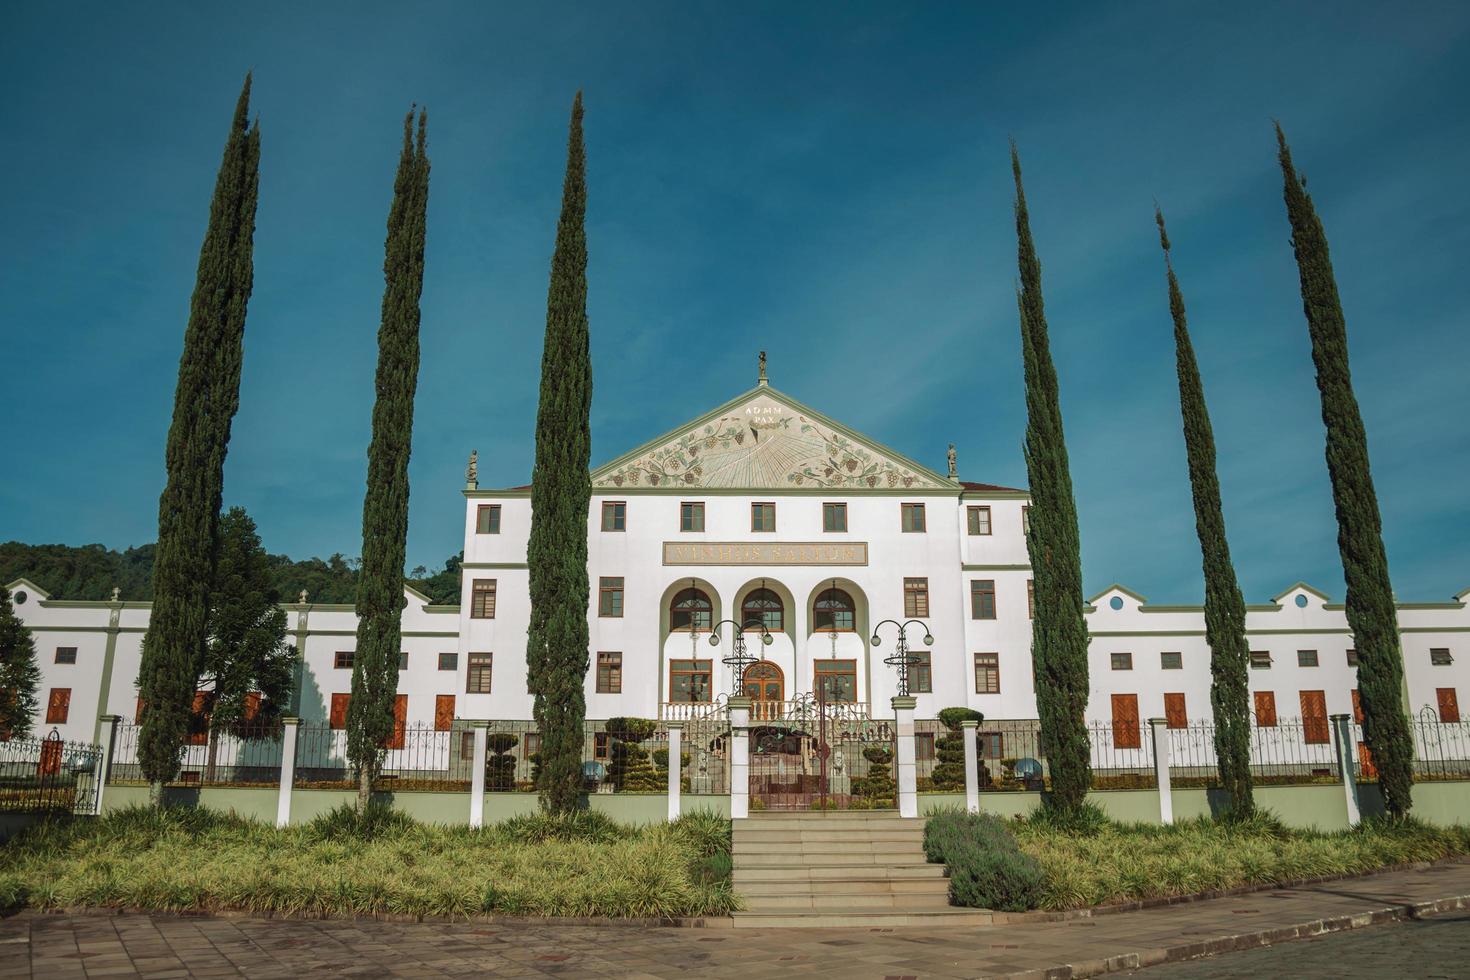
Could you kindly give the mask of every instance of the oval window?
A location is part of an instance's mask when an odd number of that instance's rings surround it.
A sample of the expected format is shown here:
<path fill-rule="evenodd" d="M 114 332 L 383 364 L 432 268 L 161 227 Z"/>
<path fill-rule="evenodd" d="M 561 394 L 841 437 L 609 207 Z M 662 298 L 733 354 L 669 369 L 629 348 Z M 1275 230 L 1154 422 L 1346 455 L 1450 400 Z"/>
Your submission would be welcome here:
<path fill-rule="evenodd" d="M 1115 596 L 1110 599 L 1110 605 L 1113 610 L 1122 610 L 1124 603 L 1122 597 Z"/>

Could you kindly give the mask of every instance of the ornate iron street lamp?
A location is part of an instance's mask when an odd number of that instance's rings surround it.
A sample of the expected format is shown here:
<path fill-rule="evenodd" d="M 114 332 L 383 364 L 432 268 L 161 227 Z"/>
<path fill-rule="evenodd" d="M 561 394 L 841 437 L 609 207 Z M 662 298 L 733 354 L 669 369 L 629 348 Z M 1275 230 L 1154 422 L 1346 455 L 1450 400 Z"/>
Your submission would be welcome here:
<path fill-rule="evenodd" d="M 761 659 L 747 651 L 744 633 L 747 628 L 757 627 L 761 630 L 761 644 L 769 646 L 772 642 L 772 636 L 763 622 L 757 619 L 748 620 L 743 627 L 733 619 L 727 619 L 714 624 L 709 639 L 710 646 L 718 646 L 720 642 L 720 628 L 727 624 L 735 627 L 735 631 L 730 655 L 722 658 L 722 662 L 730 667 L 734 675 L 734 684 L 732 688 L 738 695 L 743 693 L 743 678 L 747 668 Z"/>
<path fill-rule="evenodd" d="M 884 663 L 896 668 L 898 683 L 898 696 L 905 697 L 909 696 L 908 676 L 910 664 L 919 663 L 918 658 L 910 655 L 908 651 L 908 642 L 906 636 L 907 626 L 918 625 L 925 630 L 923 641 L 927 646 L 932 646 L 934 640 L 928 629 L 927 625 L 917 619 L 909 620 L 901 624 L 897 620 L 889 619 L 875 625 L 871 641 L 873 647 L 880 646 L 881 640 L 878 634 L 878 628 L 891 623 L 899 629 L 896 647 L 893 653 L 884 658 Z"/>

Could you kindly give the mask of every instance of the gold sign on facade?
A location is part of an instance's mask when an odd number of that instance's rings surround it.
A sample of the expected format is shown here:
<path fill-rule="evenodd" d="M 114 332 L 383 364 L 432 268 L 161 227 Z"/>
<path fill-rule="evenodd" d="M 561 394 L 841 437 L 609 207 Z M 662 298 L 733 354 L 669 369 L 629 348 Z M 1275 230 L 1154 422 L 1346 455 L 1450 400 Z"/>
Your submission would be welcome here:
<path fill-rule="evenodd" d="M 663 565 L 867 565 L 867 542 L 832 543 L 720 542 L 702 543 L 664 542 L 663 547 Z"/>

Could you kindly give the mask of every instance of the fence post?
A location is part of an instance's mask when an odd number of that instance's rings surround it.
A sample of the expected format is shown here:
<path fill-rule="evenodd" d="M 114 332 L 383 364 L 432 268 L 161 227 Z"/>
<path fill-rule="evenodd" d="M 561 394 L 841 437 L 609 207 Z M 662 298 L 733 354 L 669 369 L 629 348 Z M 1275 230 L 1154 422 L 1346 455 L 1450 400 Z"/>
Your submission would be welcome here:
<path fill-rule="evenodd" d="M 746 818 L 749 814 L 749 732 L 751 699 L 743 696 L 729 697 L 727 702 L 731 729 L 730 742 L 731 814 L 733 819 Z"/>
<path fill-rule="evenodd" d="M 965 719 L 961 723 L 964 746 L 965 783 L 966 809 L 969 813 L 979 813 L 979 802 L 977 732 L 978 722 L 973 719 Z"/>
<path fill-rule="evenodd" d="M 666 725 L 668 733 L 668 756 L 667 817 L 670 822 L 677 820 L 681 815 L 682 737 L 683 721 L 668 721 Z"/>
<path fill-rule="evenodd" d="M 896 759 L 899 817 L 917 817 L 916 761 L 914 711 L 916 706 L 916 698 L 909 696 L 896 696 L 891 699 L 896 721 Z"/>
<path fill-rule="evenodd" d="M 1345 792 L 1345 803 L 1347 820 L 1349 827 L 1357 827 L 1361 818 L 1357 787 L 1352 740 L 1349 726 L 1350 716 L 1346 714 L 1330 714 L 1336 753 Z"/>
<path fill-rule="evenodd" d="M 1174 822 L 1170 773 L 1170 749 L 1167 725 L 1167 719 L 1154 717 L 1147 720 L 1150 726 L 1156 778 L 1156 784 L 1159 801 L 1159 813 L 1161 824 L 1170 825 Z"/>
<path fill-rule="evenodd" d="M 281 761 L 276 826 L 284 828 L 289 825 L 290 821 L 300 719 L 296 717 L 283 717 L 282 722 L 283 728 Z"/>
<path fill-rule="evenodd" d="M 487 755 L 488 720 L 471 720 L 470 725 L 473 735 L 471 793 L 469 813 L 469 824 L 471 828 L 481 828 L 484 823 L 485 774 Z"/>
<path fill-rule="evenodd" d="M 100 715 L 98 722 L 100 739 L 94 814 L 100 816 L 102 812 L 103 795 L 110 773 L 115 748 L 116 734 L 121 717 L 115 714 Z"/>

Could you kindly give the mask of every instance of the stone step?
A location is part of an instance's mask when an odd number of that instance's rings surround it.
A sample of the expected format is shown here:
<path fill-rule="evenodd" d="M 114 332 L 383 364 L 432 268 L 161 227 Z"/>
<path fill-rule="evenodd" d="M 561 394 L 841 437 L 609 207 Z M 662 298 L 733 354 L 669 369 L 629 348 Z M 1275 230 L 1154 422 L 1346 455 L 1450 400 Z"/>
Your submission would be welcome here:
<path fill-rule="evenodd" d="M 737 842 L 804 843 L 818 843 L 830 841 L 851 842 L 902 842 L 922 845 L 924 834 L 923 828 L 875 826 L 840 830 L 821 828 L 763 828 L 739 827 L 733 831 L 733 840 Z"/>
<path fill-rule="evenodd" d="M 914 863 L 863 865 L 792 865 L 788 862 L 773 861 L 763 867 L 744 863 L 734 868 L 732 877 L 737 886 L 747 883 L 774 881 L 828 883 L 879 879 L 898 879 L 945 880 L 944 865 L 935 863 Z"/>
<path fill-rule="evenodd" d="M 955 908 L 940 910 L 899 910 L 889 909 L 853 910 L 837 909 L 824 906 L 793 914 L 791 910 L 741 911 L 732 914 L 732 925 L 736 928 L 885 928 L 912 926 L 916 927 L 949 928 L 955 926 L 988 926 L 993 924 L 993 915 L 990 911 Z"/>
<path fill-rule="evenodd" d="M 800 857 L 833 854 L 856 854 L 891 855 L 896 857 L 922 855 L 924 850 L 918 841 L 821 840 L 804 842 L 749 841 L 736 838 L 732 843 L 733 855 L 787 855 L 795 859 Z"/>
<path fill-rule="evenodd" d="M 861 910 L 900 910 L 937 911 L 949 908 L 946 895 L 922 894 L 854 894 L 837 896 L 827 893 L 769 896 L 740 896 L 747 911 L 756 912 L 781 910 L 801 913 L 820 910 L 856 911 Z"/>
<path fill-rule="evenodd" d="M 803 822 L 884 822 L 904 820 L 920 822 L 918 818 L 901 818 L 897 810 L 827 810 L 829 811 L 792 809 L 781 810 L 751 811 L 748 816 L 734 821 L 737 826 L 746 820 L 761 823 L 775 821 L 793 820 Z"/>
<path fill-rule="evenodd" d="M 895 878 L 867 876 L 838 880 L 789 879 L 785 880 L 745 880 L 735 882 L 735 890 L 740 896 L 753 897 L 798 895 L 814 896 L 829 900 L 849 895 L 868 894 L 886 895 L 911 894 L 938 896 L 936 905 L 948 905 L 949 880 L 942 877 L 899 877 Z"/>
<path fill-rule="evenodd" d="M 896 864 L 910 865 L 924 863 L 922 852 L 907 853 L 859 851 L 829 852 L 807 855 L 800 855 L 785 853 L 758 853 L 742 852 L 737 850 L 732 856 L 735 867 L 740 869 L 759 868 L 786 868 L 794 871 L 800 868 L 847 866 L 881 867 Z"/>

